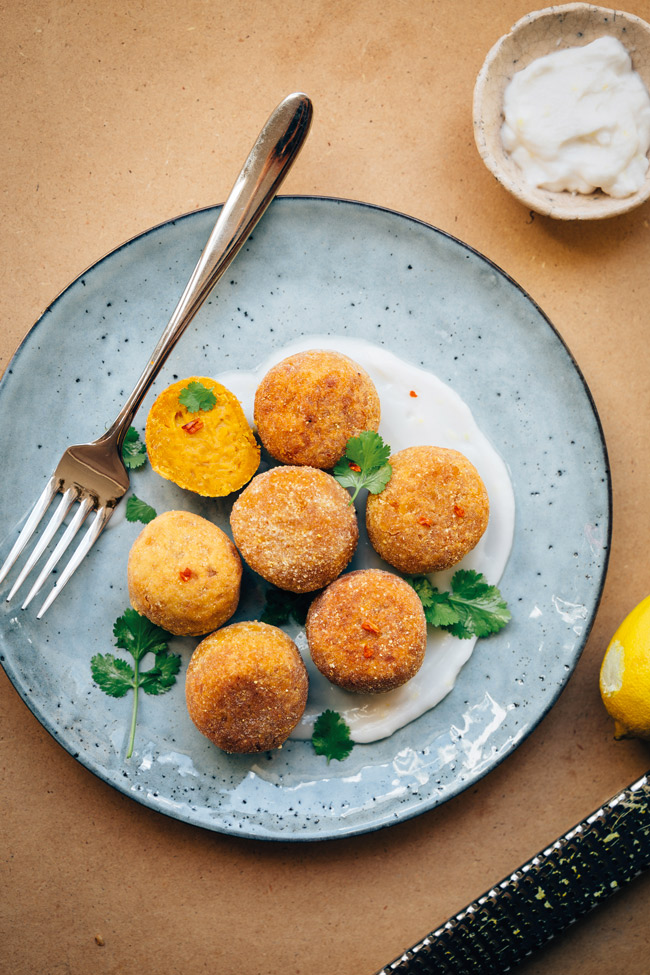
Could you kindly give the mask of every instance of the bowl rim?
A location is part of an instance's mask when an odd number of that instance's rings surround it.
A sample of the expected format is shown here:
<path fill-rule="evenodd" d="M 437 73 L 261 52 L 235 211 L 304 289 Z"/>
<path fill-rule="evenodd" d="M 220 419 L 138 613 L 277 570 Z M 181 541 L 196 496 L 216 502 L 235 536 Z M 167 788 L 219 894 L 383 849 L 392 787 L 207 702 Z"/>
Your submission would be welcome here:
<path fill-rule="evenodd" d="M 583 2 L 555 5 L 530 12 L 517 20 L 490 48 L 476 79 L 473 96 L 473 125 L 475 142 L 481 159 L 503 187 L 522 203 L 539 214 L 562 220 L 593 220 L 611 217 L 626 213 L 640 205 L 650 197 L 650 165 L 647 172 L 643 186 L 633 194 L 619 198 L 609 196 L 600 191 L 589 194 L 575 194 L 541 189 L 514 178 L 503 167 L 505 149 L 501 159 L 496 156 L 488 143 L 484 113 L 484 98 L 493 65 L 520 31 L 543 19 L 562 17 L 572 13 L 587 13 L 606 19 L 619 20 L 650 36 L 650 24 L 637 15 L 616 9 Z M 504 90 L 510 78 L 503 75 Z M 650 84 L 644 79 L 646 86 L 650 89 Z"/>

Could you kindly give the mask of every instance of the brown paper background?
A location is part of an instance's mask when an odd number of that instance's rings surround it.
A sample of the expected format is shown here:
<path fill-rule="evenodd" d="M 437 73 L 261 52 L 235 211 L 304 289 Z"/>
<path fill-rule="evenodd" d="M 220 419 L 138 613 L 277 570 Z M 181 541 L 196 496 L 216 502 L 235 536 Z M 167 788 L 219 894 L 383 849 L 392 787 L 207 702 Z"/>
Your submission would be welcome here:
<path fill-rule="evenodd" d="M 306 90 L 316 106 L 312 133 L 282 192 L 342 196 L 389 207 L 431 222 L 479 249 L 517 280 L 549 315 L 578 361 L 596 401 L 610 452 L 614 498 L 613 548 L 604 595 L 588 645 L 560 701 L 517 752 L 470 791 L 413 821 L 358 838 L 316 844 L 262 843 L 209 833 L 158 815 L 116 792 L 74 761 L 39 725 L 0 671 L 1 874 L 0 970 L 15 975 L 159 975 L 288 973 L 370 975 L 648 769 L 650 748 L 638 742 L 616 742 L 598 694 L 597 675 L 604 650 L 618 622 L 650 589 L 649 419 L 650 204 L 612 221 L 568 225 L 531 215 L 503 191 L 480 161 L 472 138 L 471 105 L 474 80 L 489 48 L 530 6 L 519 0 L 356 0 L 13 0 L 0 6 L 2 222 L 0 228 L 0 360 L 2 370 L 38 315 L 81 271 L 133 234 L 186 211 L 223 201 L 255 136 L 272 107 L 291 90 Z M 650 876 L 645 875 L 519 968 L 526 975 L 649 972 Z M 650 21 L 650 0 L 638 0 L 626 9 Z M 20 428 L 20 417 L 3 417 L 3 435 Z M 12 490 L 6 473 L 1 491 Z"/>

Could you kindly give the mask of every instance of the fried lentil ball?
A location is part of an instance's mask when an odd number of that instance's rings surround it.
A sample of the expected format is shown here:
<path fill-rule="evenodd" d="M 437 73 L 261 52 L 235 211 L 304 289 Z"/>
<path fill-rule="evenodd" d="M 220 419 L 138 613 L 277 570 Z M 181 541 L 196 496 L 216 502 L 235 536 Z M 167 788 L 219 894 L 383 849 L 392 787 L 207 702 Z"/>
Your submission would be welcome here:
<path fill-rule="evenodd" d="M 231 753 L 253 753 L 280 747 L 298 723 L 304 711 L 308 689 L 308 677 L 304 663 L 295 645 L 288 635 L 276 627 L 260 622 L 242 622 L 227 626 L 205 638 L 194 651 L 187 669 L 186 682 L 186 701 L 190 717 L 201 733 L 224 751 Z"/>
<path fill-rule="evenodd" d="M 192 377 L 177 382 L 166 388 L 156 399 L 147 417 L 145 438 L 148 456 L 153 469 L 163 477 L 186 489 L 203 496 L 222 497 L 236 491 L 249 481 L 259 466 L 260 449 L 237 398 L 221 384 L 207 377 Z M 198 384 L 215 396 L 214 406 L 192 412 L 180 401 L 184 391 Z"/>
<path fill-rule="evenodd" d="M 348 440 L 366 430 L 378 430 L 380 418 L 379 397 L 372 381 L 363 368 L 345 355 L 330 350 L 311 350 L 290 356 L 273 367 L 262 380 L 256 392 L 254 406 L 254 417 L 260 439 L 269 453 L 282 463 L 331 469 L 343 455 Z"/>
<path fill-rule="evenodd" d="M 385 692 L 406 683 L 419 669 L 424 659 L 427 637 L 426 621 L 421 601 L 414 589 L 400 577 L 379 569 L 353 571 L 340 577 L 315 598 L 308 612 L 306 632 L 312 658 L 319 671 L 333 683 L 350 691 L 365 693 Z"/>
<path fill-rule="evenodd" d="M 242 566 L 238 551 L 226 534 L 214 524 L 195 514 L 185 511 L 168 511 L 156 517 L 139 534 L 130 551 L 127 570 L 129 595 L 133 607 L 152 622 L 177 635 L 201 635 L 215 630 L 233 615 L 239 600 Z"/>
<path fill-rule="evenodd" d="M 389 483 L 381 493 L 367 497 L 366 524 L 371 544 L 383 559 L 404 573 L 424 573 L 446 569 L 460 561 L 479 541 L 487 526 L 489 514 L 489 500 L 484 484 L 476 469 L 463 454 L 455 450 L 431 446 L 416 446 L 401 450 L 389 459 L 393 470 Z"/>
<path fill-rule="evenodd" d="M 286 466 L 274 468 L 253 478 L 233 506 L 230 521 L 234 540 L 246 562 L 262 577 L 282 589 L 298 593 L 314 591 L 333 581 L 344 570 L 354 553 L 358 539 L 358 528 L 354 506 L 350 505 L 350 495 L 329 473 L 309 467 Z"/>

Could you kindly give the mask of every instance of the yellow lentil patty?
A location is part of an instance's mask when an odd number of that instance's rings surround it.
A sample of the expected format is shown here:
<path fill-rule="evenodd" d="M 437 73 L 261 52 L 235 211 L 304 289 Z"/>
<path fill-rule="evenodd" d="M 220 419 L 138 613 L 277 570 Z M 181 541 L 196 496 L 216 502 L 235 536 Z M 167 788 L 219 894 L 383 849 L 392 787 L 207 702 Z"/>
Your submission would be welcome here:
<path fill-rule="evenodd" d="M 249 481 L 259 466 L 260 449 L 239 402 L 232 392 L 214 380 L 204 377 L 192 377 L 177 382 L 166 388 L 157 398 L 148 414 L 145 435 L 147 451 L 153 469 L 163 477 L 192 492 L 209 497 L 223 497 L 237 490 Z M 192 383 L 199 383 L 215 395 L 216 403 L 212 409 L 191 412 L 179 400 L 180 394 Z"/>
<path fill-rule="evenodd" d="M 243 622 L 227 626 L 205 638 L 194 651 L 187 669 L 186 682 L 186 701 L 190 717 L 201 733 L 223 750 L 230 753 L 251 753 L 280 747 L 301 719 L 307 699 L 308 679 L 304 663 L 293 641 L 282 630 L 261 622 Z"/>
<path fill-rule="evenodd" d="M 129 595 L 133 607 L 152 622 L 177 635 L 201 635 L 215 630 L 232 616 L 239 601 L 242 566 L 238 552 L 229 537 L 214 524 L 188 511 L 168 511 L 158 516 L 143 529 L 134 542 L 129 555 L 127 571 Z"/>
<path fill-rule="evenodd" d="M 243 491 L 233 506 L 230 519 L 233 538 L 243 557 L 250 567 L 265 579 L 282 589 L 298 593 L 313 591 L 326 585 L 340 574 L 352 558 L 358 541 L 358 528 L 355 511 L 347 492 L 329 473 L 310 467 L 284 466 L 257 475 Z"/>
<path fill-rule="evenodd" d="M 383 559 L 404 573 L 424 573 L 446 569 L 460 561 L 479 541 L 487 526 L 489 515 L 489 502 L 486 489 L 476 469 L 463 454 L 455 450 L 432 446 L 415 446 L 403 450 L 390 457 L 392 476 L 385 489 L 378 495 L 369 495 L 366 508 L 366 526 L 371 544 Z"/>
<path fill-rule="evenodd" d="M 421 601 L 413 588 L 401 578 L 384 570 L 370 569 L 356 571 L 343 575 L 324 590 L 312 603 L 307 617 L 306 632 L 312 658 L 319 671 L 331 682 L 350 691 L 366 693 L 385 692 L 406 683 L 419 669 L 424 659 L 427 637 L 426 622 Z"/>
<path fill-rule="evenodd" d="M 348 440 L 366 430 L 378 430 L 380 418 L 380 403 L 374 384 L 363 368 L 343 354 L 327 350 L 311 350 L 290 356 L 273 367 L 262 380 L 255 394 L 254 418 L 260 438 L 264 446 L 272 456 L 283 463 L 329 469 L 342 457 Z"/>

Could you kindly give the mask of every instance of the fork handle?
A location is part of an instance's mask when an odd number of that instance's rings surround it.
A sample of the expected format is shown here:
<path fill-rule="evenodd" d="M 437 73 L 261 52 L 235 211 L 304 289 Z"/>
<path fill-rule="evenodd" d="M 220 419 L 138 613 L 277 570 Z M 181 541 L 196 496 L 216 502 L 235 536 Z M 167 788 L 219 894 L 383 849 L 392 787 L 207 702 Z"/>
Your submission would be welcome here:
<path fill-rule="evenodd" d="M 113 423 L 101 440 L 114 440 L 119 451 L 129 427 L 145 395 L 173 348 L 220 277 L 233 260 L 272 200 L 294 161 L 308 133 L 312 115 L 312 103 L 305 94 L 295 93 L 286 97 L 272 113 L 261 131 L 225 203 L 204 249 L 186 287 L 139 380 Z"/>

